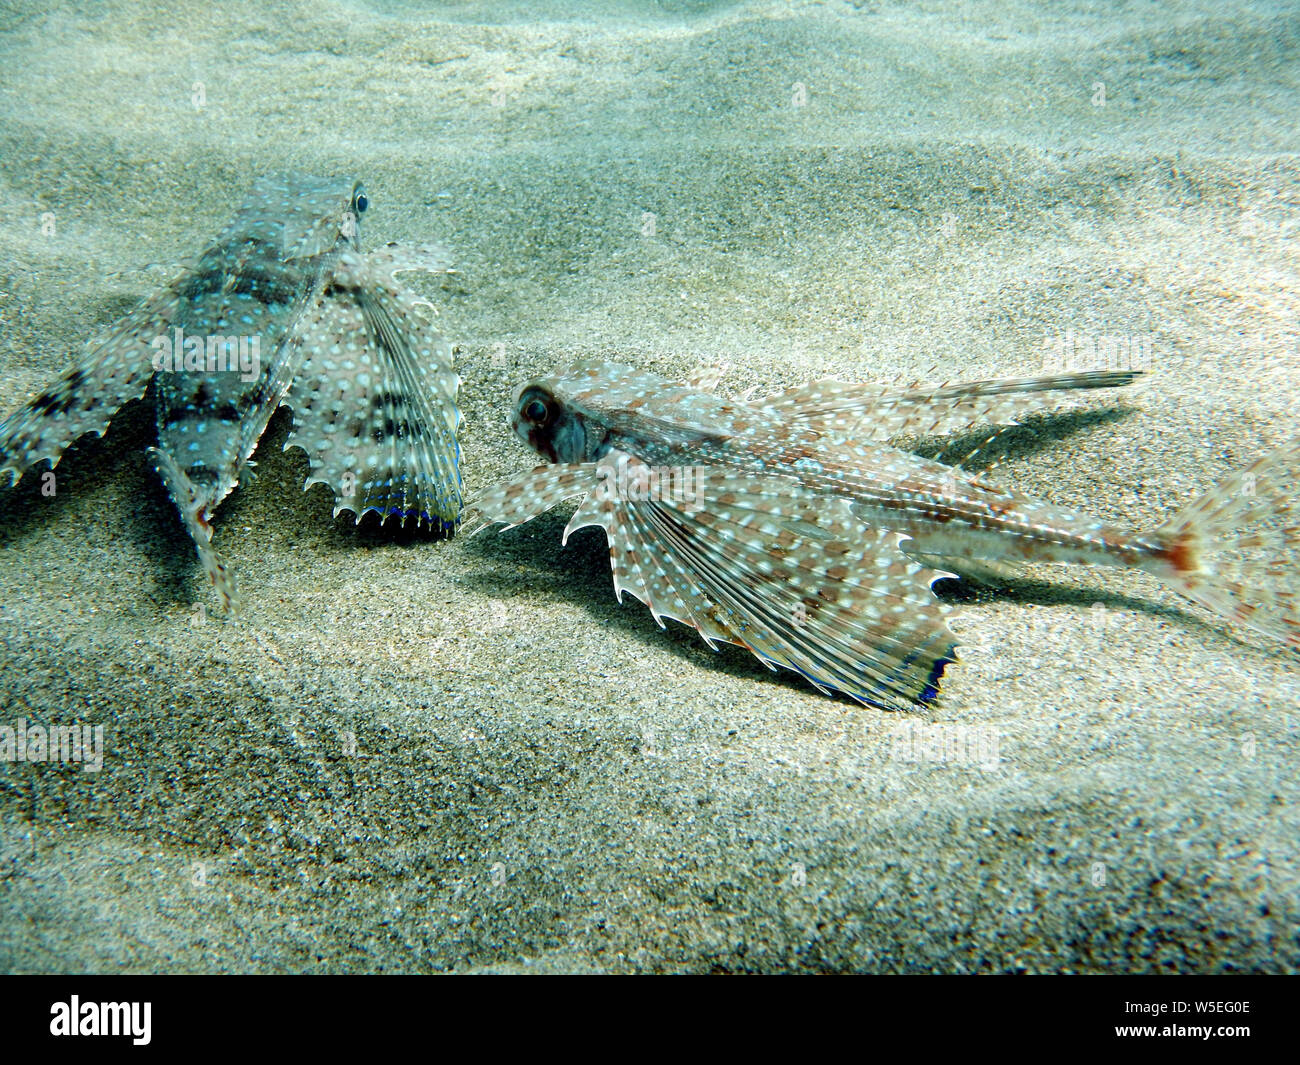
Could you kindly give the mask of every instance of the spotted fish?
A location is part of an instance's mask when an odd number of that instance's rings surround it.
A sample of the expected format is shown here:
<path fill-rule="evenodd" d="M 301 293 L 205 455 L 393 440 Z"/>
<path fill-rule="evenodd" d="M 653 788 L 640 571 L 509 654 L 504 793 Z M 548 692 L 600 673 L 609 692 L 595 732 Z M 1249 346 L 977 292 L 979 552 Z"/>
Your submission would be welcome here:
<path fill-rule="evenodd" d="M 1284 560 L 1300 543 L 1293 498 L 1300 444 L 1286 446 L 1231 477 L 1152 533 L 1129 532 L 995 484 L 983 473 L 892 447 L 893 439 L 964 432 L 981 425 L 1013 424 L 1018 413 L 1076 391 L 1127 386 L 1137 372 L 1095 372 L 906 389 L 823 380 L 754 402 L 737 401 L 620 364 L 595 361 L 523 386 L 516 394 L 512 426 L 520 438 L 551 463 L 490 490 L 468 506 L 466 530 L 522 523 L 572 497 L 583 497 L 564 534 L 594 524 L 607 534 L 617 596 L 627 591 L 646 604 L 662 627 L 665 616 L 695 627 L 710 646 L 722 641 L 746 647 L 770 667 L 794 669 L 823 691 L 833 689 L 869 704 L 897 710 L 933 701 L 957 645 L 930 585 L 948 572 L 979 572 L 986 562 L 1047 561 L 1133 566 L 1157 575 L 1194 600 L 1295 649 L 1300 646 L 1296 565 Z"/>
<path fill-rule="evenodd" d="M 360 243 L 360 218 L 370 204 L 360 183 L 296 176 L 261 178 L 224 231 L 193 265 L 127 315 L 55 382 L 0 424 L 0 472 L 15 485 L 26 469 L 46 459 L 53 468 L 69 445 L 90 431 L 103 435 L 118 410 L 153 386 L 158 442 L 149 453 L 190 534 L 209 578 L 227 610 L 237 602 L 234 578 L 212 547 L 211 513 L 237 485 L 273 413 L 283 404 L 294 412 L 288 443 L 307 452 L 312 470 L 306 486 L 325 482 L 335 493 L 335 516 L 343 510 L 451 528 L 460 510 L 457 389 L 450 348 L 413 293 L 395 279 L 400 271 L 445 272 L 450 264 L 440 247 L 387 245 L 365 253 Z"/>

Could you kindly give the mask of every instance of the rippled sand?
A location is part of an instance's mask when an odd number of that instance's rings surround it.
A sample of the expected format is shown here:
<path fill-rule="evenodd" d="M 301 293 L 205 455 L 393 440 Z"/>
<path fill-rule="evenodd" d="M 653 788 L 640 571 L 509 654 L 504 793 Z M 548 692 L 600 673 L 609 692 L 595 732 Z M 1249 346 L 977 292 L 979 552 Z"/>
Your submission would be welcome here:
<path fill-rule="evenodd" d="M 658 970 L 1294 971 L 1298 968 L 1297 663 L 1241 642 L 1144 576 L 1040 567 L 1008 591 L 952 590 L 967 651 L 936 710 L 908 718 L 828 698 L 732 649 L 715 656 L 686 628 L 661 633 L 644 607 L 614 602 L 601 534 L 589 530 L 561 549 L 562 512 L 510 533 L 446 542 L 333 519 L 326 490 L 300 491 L 307 467 L 276 418 L 248 482 L 219 511 L 217 546 L 238 571 L 251 616 L 237 627 L 195 610 L 212 602 L 184 532 L 144 458 L 153 414 L 141 403 L 63 459 L 52 499 L 34 475 L 0 494 L 0 723 L 103 724 L 104 769 L 0 762 L 0 969 L 24 971 Z M 1154 526 L 1194 494 L 1299 430 L 1297 18 L 1284 4 L 1062 5 L 883 3 L 446 4 L 439 19 L 399 3 L 255 3 L 214 14 L 198 2 L 164 16 L 126 2 L 0 16 L 0 410 L 9 411 L 45 384 L 74 352 L 219 230 L 257 174 L 291 168 L 362 176 L 372 196 L 368 241 L 443 239 L 457 253 L 459 275 L 423 285 L 459 344 L 470 491 L 534 464 L 504 425 L 509 389 L 574 358 L 605 353 L 673 375 L 719 364 L 723 390 L 775 389 L 825 374 L 907 381 L 1032 374 L 1056 339 L 1131 338 L 1154 372 L 1114 415 L 1035 421 L 1017 435 L 998 476 L 1020 488 L 1134 527 Z"/>

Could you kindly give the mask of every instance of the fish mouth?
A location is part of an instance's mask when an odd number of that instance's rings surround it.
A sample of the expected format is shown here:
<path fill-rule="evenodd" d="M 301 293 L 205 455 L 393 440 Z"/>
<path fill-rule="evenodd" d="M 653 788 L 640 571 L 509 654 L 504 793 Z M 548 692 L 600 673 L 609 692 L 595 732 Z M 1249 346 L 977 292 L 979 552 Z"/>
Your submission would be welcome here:
<path fill-rule="evenodd" d="M 516 418 L 515 423 L 515 432 L 529 447 L 553 464 L 558 464 L 560 460 L 554 443 L 548 436 L 543 433 L 543 427 L 529 425 Z"/>
<path fill-rule="evenodd" d="M 544 427 L 535 425 L 525 420 L 517 409 L 511 416 L 511 428 L 516 438 L 553 464 L 559 462 L 554 446 L 548 438 L 548 434 L 544 432 Z"/>

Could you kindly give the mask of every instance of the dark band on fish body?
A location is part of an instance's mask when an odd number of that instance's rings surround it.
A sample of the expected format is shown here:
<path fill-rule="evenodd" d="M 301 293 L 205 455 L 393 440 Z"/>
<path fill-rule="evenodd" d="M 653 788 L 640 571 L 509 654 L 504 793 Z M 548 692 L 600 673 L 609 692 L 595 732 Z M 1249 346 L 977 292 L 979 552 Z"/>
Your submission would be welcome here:
<path fill-rule="evenodd" d="M 398 421 L 388 417 L 382 427 L 377 427 L 373 430 L 372 435 L 376 442 L 381 442 L 386 439 L 396 438 L 401 439 L 411 436 L 411 427 L 409 422 L 405 419 Z"/>
<path fill-rule="evenodd" d="M 78 390 L 85 380 L 85 372 L 79 368 L 75 368 L 66 374 L 57 385 L 42 392 L 32 403 L 32 408 L 38 413 L 46 415 L 65 414 L 78 406 Z"/>
<path fill-rule="evenodd" d="M 65 414 L 77 406 L 77 395 L 75 391 L 69 390 L 60 392 L 45 391 L 35 399 L 32 404 L 33 410 L 40 414 L 49 415 Z"/>
<path fill-rule="evenodd" d="M 274 261 L 259 262 L 255 260 L 241 263 L 238 272 L 222 271 L 222 265 L 229 266 L 225 256 L 217 256 L 211 268 L 195 274 L 177 293 L 183 298 L 197 302 L 207 296 L 218 296 L 229 293 L 249 296 L 272 308 L 293 303 L 307 289 L 300 277 L 284 269 L 282 265 Z"/>

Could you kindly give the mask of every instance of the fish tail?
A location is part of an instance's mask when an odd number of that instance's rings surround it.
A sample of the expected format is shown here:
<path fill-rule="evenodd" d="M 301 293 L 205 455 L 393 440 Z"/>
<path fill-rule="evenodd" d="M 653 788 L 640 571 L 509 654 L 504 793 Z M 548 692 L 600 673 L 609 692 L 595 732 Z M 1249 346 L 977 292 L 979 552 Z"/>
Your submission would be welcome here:
<path fill-rule="evenodd" d="M 1232 474 L 1191 503 L 1155 533 L 1154 538 L 1161 547 L 1147 568 L 1186 596 L 1219 616 L 1281 642 L 1293 650 L 1300 650 L 1300 519 L 1296 514 L 1297 468 L 1300 464 L 1300 442 L 1293 441 Z"/>
<path fill-rule="evenodd" d="M 205 505 L 196 486 L 170 455 L 156 448 L 149 448 L 148 452 L 166 488 L 175 502 L 182 519 L 194 542 L 198 555 L 226 613 L 233 616 L 239 613 L 242 604 L 236 585 L 234 573 L 223 562 L 211 544 L 212 528 L 208 522 Z"/>

